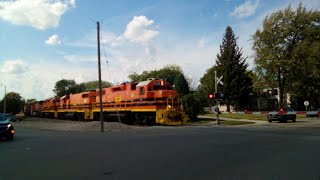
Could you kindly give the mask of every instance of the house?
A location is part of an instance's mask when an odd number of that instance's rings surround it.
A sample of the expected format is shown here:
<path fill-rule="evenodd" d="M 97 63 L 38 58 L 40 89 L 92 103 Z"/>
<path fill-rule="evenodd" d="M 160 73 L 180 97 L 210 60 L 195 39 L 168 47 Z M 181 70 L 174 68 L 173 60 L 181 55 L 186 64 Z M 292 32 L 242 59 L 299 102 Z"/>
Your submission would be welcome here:
<path fill-rule="evenodd" d="M 241 107 L 238 108 L 238 111 L 242 111 L 246 110 L 251 111 L 272 111 L 276 109 L 278 109 L 279 97 L 278 88 L 266 88 L 261 91 L 253 91 L 249 96 L 249 102 L 247 106 Z M 290 99 L 290 95 L 285 93 L 284 98 L 284 107 L 289 107 L 291 104 Z M 227 106 L 223 105 L 219 106 L 220 111 L 225 112 L 227 111 Z M 230 107 L 230 111 L 235 111 L 234 107 Z"/>

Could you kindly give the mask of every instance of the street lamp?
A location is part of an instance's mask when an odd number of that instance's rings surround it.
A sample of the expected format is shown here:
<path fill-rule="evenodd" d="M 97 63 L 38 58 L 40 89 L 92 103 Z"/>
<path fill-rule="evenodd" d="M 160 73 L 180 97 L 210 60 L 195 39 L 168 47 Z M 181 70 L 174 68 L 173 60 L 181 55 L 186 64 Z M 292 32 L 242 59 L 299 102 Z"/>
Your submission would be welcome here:
<path fill-rule="evenodd" d="M 2 112 L 6 113 L 6 85 L 1 84 L 2 87 L 3 85 L 5 90 L 4 99 L 4 111 Z"/>

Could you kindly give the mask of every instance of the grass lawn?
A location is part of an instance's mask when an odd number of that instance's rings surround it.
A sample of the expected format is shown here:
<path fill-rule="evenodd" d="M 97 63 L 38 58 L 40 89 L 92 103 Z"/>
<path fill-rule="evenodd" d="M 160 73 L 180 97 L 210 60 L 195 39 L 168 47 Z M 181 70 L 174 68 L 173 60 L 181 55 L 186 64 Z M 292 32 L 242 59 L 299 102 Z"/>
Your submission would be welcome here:
<path fill-rule="evenodd" d="M 250 124 L 254 124 L 254 122 L 250 122 L 238 121 L 228 120 L 224 120 L 226 121 L 221 121 L 221 124 L 224 125 L 239 125 Z"/>
<path fill-rule="evenodd" d="M 255 120 L 259 120 L 266 121 L 267 119 L 267 115 L 263 115 L 251 114 L 245 114 L 229 113 L 221 113 L 223 114 L 219 114 L 219 117 L 225 118 L 240 119 Z M 216 116 L 216 114 L 204 114 L 207 116 Z"/>
<path fill-rule="evenodd" d="M 238 121 L 234 120 L 236 121 L 230 120 L 220 120 L 221 125 L 239 125 L 250 124 L 254 124 L 254 122 L 250 122 Z M 202 118 L 198 119 L 197 121 L 190 121 L 186 123 L 189 124 L 191 125 L 194 124 L 205 124 L 213 121 L 214 120 L 206 119 L 200 119 Z"/>
<path fill-rule="evenodd" d="M 229 113 L 221 113 L 223 114 L 219 114 L 219 117 L 225 118 L 238 119 L 257 120 L 266 121 L 267 119 L 267 115 L 265 114 L 245 114 Z M 297 114 L 297 119 L 301 119 L 306 117 L 305 116 L 304 114 Z M 212 116 L 210 117 L 214 116 L 215 118 L 216 114 L 204 114 L 207 116 Z"/>
<path fill-rule="evenodd" d="M 297 114 L 297 119 L 307 118 L 306 117 L 306 115 L 304 114 Z"/>

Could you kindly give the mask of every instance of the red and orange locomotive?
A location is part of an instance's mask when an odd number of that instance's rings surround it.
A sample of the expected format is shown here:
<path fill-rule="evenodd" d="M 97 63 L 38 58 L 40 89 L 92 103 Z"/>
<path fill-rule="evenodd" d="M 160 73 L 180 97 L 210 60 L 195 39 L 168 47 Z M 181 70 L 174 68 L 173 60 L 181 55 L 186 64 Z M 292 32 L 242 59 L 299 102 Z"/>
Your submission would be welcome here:
<path fill-rule="evenodd" d="M 145 81 L 132 83 L 125 83 L 115 86 L 107 88 L 103 88 L 101 94 L 102 94 L 103 116 L 106 121 L 110 121 L 115 119 L 124 123 L 131 124 L 136 122 L 149 124 L 178 125 L 185 124 L 189 117 L 180 109 L 176 91 L 172 89 L 171 85 L 167 82 L 161 79 L 151 79 L 151 78 Z M 64 119 L 85 120 L 99 120 L 100 116 L 100 103 L 99 90 L 93 90 L 91 91 L 66 95 L 60 98 L 51 98 L 46 100 L 33 103 L 29 107 L 31 115 Z"/>

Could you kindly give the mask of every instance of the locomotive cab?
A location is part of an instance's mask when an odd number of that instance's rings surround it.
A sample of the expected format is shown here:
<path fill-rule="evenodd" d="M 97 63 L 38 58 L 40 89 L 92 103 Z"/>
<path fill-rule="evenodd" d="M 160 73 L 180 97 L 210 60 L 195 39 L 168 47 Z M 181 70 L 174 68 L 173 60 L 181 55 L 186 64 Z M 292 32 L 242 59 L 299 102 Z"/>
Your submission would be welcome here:
<path fill-rule="evenodd" d="M 152 102 L 156 104 L 155 115 L 155 119 L 157 124 L 173 125 L 178 125 L 185 124 L 188 119 L 188 117 L 183 111 L 179 110 L 179 105 L 177 92 L 175 91 L 169 83 L 161 79 L 151 79 L 151 78 L 146 81 L 141 82 L 136 85 L 138 90 L 139 96 L 140 98 L 144 97 L 148 101 Z"/>

